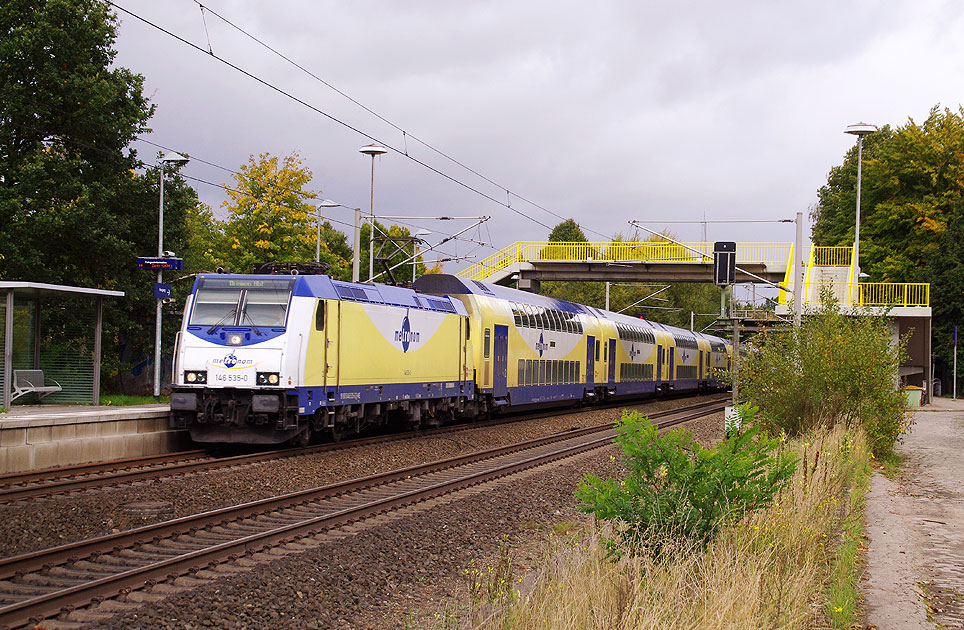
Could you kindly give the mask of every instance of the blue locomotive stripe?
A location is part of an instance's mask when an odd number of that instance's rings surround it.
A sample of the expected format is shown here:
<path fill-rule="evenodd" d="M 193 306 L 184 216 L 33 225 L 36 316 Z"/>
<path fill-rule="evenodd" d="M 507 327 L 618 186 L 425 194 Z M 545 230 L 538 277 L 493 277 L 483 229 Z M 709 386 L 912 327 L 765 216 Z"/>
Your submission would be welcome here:
<path fill-rule="evenodd" d="M 300 387 L 289 392 L 298 394 L 299 415 L 309 415 L 315 413 L 319 408 L 358 404 L 405 401 L 410 400 L 427 400 L 451 397 L 474 398 L 474 383 L 470 381 L 438 381 L 432 382 L 401 384 L 378 384 L 354 386 L 328 387 Z"/>
<path fill-rule="evenodd" d="M 243 337 L 240 346 L 252 346 L 278 337 L 284 334 L 286 329 L 282 327 L 265 327 L 235 326 L 220 326 L 216 328 L 215 332 L 207 333 L 213 327 L 205 325 L 190 325 L 186 327 L 187 332 L 194 336 L 217 345 L 228 346 L 228 337 L 233 334 L 239 334 Z M 230 344 L 234 347 L 239 344 Z"/>

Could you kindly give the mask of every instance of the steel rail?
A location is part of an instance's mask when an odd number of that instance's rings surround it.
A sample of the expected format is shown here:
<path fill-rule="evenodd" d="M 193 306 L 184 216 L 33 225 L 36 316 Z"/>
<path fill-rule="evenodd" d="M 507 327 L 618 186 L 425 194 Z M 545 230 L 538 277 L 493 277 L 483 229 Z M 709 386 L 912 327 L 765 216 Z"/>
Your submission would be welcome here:
<path fill-rule="evenodd" d="M 338 526 L 378 513 L 454 491 L 611 442 L 614 433 L 612 425 L 608 424 L 567 431 L 502 447 L 324 487 L 253 502 L 78 543 L 71 544 L 5 560 L 5 578 L 13 577 L 63 564 L 108 551 L 115 552 L 167 536 L 177 537 L 203 528 L 290 508 L 357 490 L 383 485 L 403 479 L 408 480 L 441 471 L 586 436 L 601 432 L 605 435 L 586 442 L 477 473 L 470 473 L 452 480 L 431 484 L 427 487 L 399 493 L 359 505 L 185 553 L 3 606 L 0 610 L 0 624 L 14 627 L 54 615 L 73 606 L 85 605 L 95 598 L 115 595 L 123 589 L 139 588 L 149 581 L 173 577 L 199 568 L 197 563 L 205 561 L 216 563 L 237 554 L 251 552 L 255 544 L 263 546 L 287 541 L 293 536 Z M 673 415 L 677 416 L 660 424 L 676 424 L 705 415 L 707 406 L 714 403 L 702 403 L 692 408 L 662 412 L 660 416 Z"/>
<path fill-rule="evenodd" d="M 81 542 L 10 559 L 4 563 L 18 575 L 79 559 L 65 556 L 82 549 L 85 555 L 106 551 L 105 542 L 113 552 L 133 546 L 149 537 L 156 541 L 162 536 L 196 531 L 201 528 L 301 505 L 362 488 L 378 486 L 402 479 L 407 480 L 501 456 L 524 452 L 561 441 L 569 441 L 597 433 L 603 436 L 477 472 L 473 472 L 349 507 L 185 553 L 10 604 L 0 608 L 0 623 L 13 627 L 37 621 L 78 605 L 85 605 L 97 597 L 113 596 L 126 589 L 139 588 L 153 580 L 172 578 L 199 569 L 199 563 L 215 564 L 243 553 L 267 549 L 271 544 L 283 544 L 303 535 L 324 531 L 371 516 L 456 491 L 609 444 L 615 434 L 612 423 L 568 431 L 507 446 L 364 478 L 205 513 L 88 541 L 96 544 L 84 548 Z M 676 415 L 656 426 L 677 424 L 705 415 L 708 403 L 702 403 L 694 408 L 664 412 L 661 416 Z M 724 403 L 715 403 L 721 409 Z"/>
<path fill-rule="evenodd" d="M 82 465 L 0 477 L 0 484 L 9 479 L 41 480 L 45 473 L 56 474 L 56 478 L 46 483 L 31 483 L 27 485 L 10 485 L 0 488 L 0 504 L 52 495 L 123 484 L 150 479 L 194 473 L 241 465 L 248 465 L 318 453 L 441 434 L 560 415 L 577 415 L 587 410 L 583 408 L 578 410 L 550 410 L 508 418 L 502 418 L 483 423 L 461 424 L 438 428 L 383 435 L 312 446 L 291 448 L 279 451 L 262 452 L 223 457 L 211 457 L 189 461 L 196 454 L 205 454 L 202 450 Z M 625 406 L 626 401 L 593 407 L 601 409 Z M 102 473 L 91 477 L 73 477 L 73 475 L 98 474 L 98 468 L 106 468 Z"/>

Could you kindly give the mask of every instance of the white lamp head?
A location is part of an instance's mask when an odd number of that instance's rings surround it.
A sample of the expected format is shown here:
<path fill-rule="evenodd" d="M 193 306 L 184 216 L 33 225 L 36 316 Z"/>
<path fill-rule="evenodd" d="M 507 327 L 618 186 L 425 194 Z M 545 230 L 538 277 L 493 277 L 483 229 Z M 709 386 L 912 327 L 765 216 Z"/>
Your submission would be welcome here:
<path fill-rule="evenodd" d="M 185 156 L 175 152 L 168 152 L 159 158 L 161 162 L 172 163 L 185 163 L 189 161 L 189 158 Z"/>
<path fill-rule="evenodd" d="M 389 151 L 387 149 L 377 144 L 373 143 L 365 146 L 358 150 L 362 153 L 373 157 L 377 155 L 381 155 L 386 153 Z"/>
<path fill-rule="evenodd" d="M 856 124 L 850 125 L 845 129 L 845 133 L 861 137 L 871 134 L 878 131 L 878 128 L 874 125 L 869 124 L 862 122 Z"/>

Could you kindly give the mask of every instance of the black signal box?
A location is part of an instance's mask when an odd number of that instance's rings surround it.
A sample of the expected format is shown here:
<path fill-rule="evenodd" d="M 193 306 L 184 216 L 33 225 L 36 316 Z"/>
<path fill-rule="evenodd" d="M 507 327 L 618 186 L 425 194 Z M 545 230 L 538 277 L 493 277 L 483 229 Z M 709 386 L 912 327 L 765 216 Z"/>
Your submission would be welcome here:
<path fill-rule="evenodd" d="M 732 285 L 735 281 L 736 242 L 714 242 L 714 282 L 718 285 Z"/>

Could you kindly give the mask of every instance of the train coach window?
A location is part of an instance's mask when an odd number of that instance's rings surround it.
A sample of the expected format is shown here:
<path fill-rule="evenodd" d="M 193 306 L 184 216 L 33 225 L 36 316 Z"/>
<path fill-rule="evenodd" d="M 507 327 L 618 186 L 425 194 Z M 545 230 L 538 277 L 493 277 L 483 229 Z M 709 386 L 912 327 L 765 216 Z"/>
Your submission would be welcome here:
<path fill-rule="evenodd" d="M 483 349 L 484 353 L 484 358 L 489 358 L 490 354 L 491 336 L 490 329 L 486 328 L 484 331 Z"/>
<path fill-rule="evenodd" d="M 518 385 L 525 385 L 525 367 L 526 361 L 523 359 L 519 359 L 518 364 Z"/>
<path fill-rule="evenodd" d="M 532 371 L 533 373 L 532 364 L 532 360 L 526 360 L 525 377 L 525 385 L 532 385 L 533 380 Z"/>
<path fill-rule="evenodd" d="M 325 304 L 323 300 L 318 300 L 317 304 L 315 320 L 315 330 L 319 331 L 324 330 L 325 312 Z"/>
<path fill-rule="evenodd" d="M 598 340 L 596 340 L 595 345 L 595 361 L 599 361 L 600 359 L 600 348 L 601 342 Z"/>

